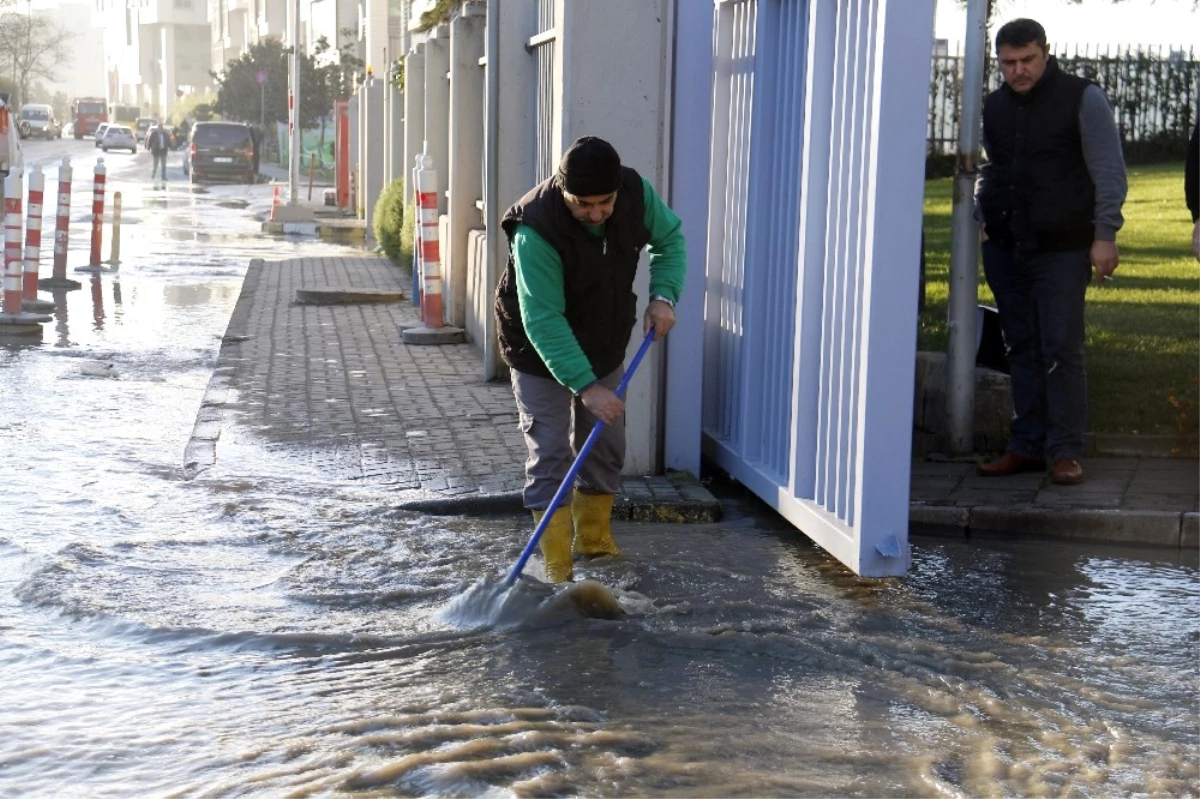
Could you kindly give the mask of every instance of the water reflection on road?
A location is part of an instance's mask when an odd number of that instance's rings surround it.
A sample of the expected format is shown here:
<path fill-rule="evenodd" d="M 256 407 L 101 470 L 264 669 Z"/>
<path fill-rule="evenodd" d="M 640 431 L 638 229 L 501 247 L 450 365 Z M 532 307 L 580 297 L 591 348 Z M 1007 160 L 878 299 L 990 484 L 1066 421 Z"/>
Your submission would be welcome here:
<path fill-rule="evenodd" d="M 41 345 L 0 348 L 0 454 L 6 473 L 0 497 L 0 796 L 242 796 L 577 795 L 732 796 L 795 795 L 1198 795 L 1196 697 L 1200 593 L 1194 556 L 1083 545 L 918 539 L 910 578 L 880 582 L 855 579 L 753 500 L 730 490 L 727 519 L 714 525 L 633 525 L 617 531 L 628 557 L 578 565 L 613 589 L 630 615 L 619 622 L 542 615 L 505 630 L 452 624 L 442 612 L 481 579 L 499 579 L 530 533 L 526 517 L 434 518 L 393 510 L 383 487 L 339 482 L 265 452 L 235 473 L 221 462 L 195 482 L 181 479 L 184 450 L 249 258 L 341 252 L 336 246 L 260 239 L 255 217 L 270 205 L 269 187 L 169 187 L 164 198 L 144 186 L 142 155 L 113 166 L 109 183 L 122 185 L 130 217 L 120 270 L 65 294 Z"/>

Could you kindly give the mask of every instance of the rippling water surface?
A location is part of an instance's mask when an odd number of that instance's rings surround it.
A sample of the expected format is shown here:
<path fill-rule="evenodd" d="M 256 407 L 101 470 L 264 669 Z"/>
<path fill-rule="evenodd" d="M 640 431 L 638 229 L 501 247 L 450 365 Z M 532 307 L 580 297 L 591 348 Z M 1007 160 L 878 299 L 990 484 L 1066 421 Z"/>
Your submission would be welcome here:
<path fill-rule="evenodd" d="M 0 634 L 0 796 L 458 796 L 637 795 L 672 796 L 853 795 L 1199 795 L 1196 686 L 1200 599 L 1195 555 L 1051 543 L 917 539 L 913 572 L 905 581 L 859 581 L 752 500 L 731 494 L 719 525 L 630 525 L 617 531 L 628 557 L 580 565 L 579 572 L 611 587 L 628 615 L 618 622 L 582 618 L 553 591 L 530 583 L 506 594 L 497 585 L 532 529 L 524 517 L 439 518 L 395 511 L 381 487 L 334 482 L 264 451 L 243 474 L 218 466 L 190 483 L 181 478 L 184 450 L 249 258 L 335 252 L 316 243 L 279 244 L 254 237 L 269 189 L 230 187 L 195 196 L 179 185 L 163 199 L 137 186 L 145 162 L 113 169 L 126 183 L 130 225 L 121 273 L 70 293 L 42 345 L 0 349 Z"/>

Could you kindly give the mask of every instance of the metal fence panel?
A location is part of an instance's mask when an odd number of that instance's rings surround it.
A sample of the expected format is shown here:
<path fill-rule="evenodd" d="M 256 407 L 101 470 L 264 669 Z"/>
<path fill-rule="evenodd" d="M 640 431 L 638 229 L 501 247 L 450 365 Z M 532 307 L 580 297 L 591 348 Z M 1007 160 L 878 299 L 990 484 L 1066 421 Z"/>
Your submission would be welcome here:
<path fill-rule="evenodd" d="M 1065 72 L 1093 80 L 1104 90 L 1112 105 L 1128 158 L 1135 160 L 1152 160 L 1158 158 L 1181 158 L 1192 127 L 1196 122 L 1197 92 L 1200 87 L 1200 65 L 1194 47 L 1098 47 L 1077 45 L 1072 49 L 1061 49 L 1054 55 Z M 962 53 L 943 46 L 933 53 L 931 65 L 928 122 L 928 152 L 938 154 L 952 154 L 956 150 L 961 91 Z M 985 72 L 985 91 L 999 88 L 1003 79 L 990 59 Z"/>
<path fill-rule="evenodd" d="M 536 183 L 542 182 L 554 173 L 556 149 L 554 134 L 555 41 L 556 25 L 555 0 L 538 0 L 538 33 L 531 42 L 529 46 L 535 55 L 537 63 L 536 110 Z"/>
<path fill-rule="evenodd" d="M 911 413 L 912 369 L 897 365 L 915 355 L 915 277 L 897 269 L 909 244 L 915 255 L 919 239 L 922 129 L 925 59 L 909 43 L 932 29 L 932 0 L 717 0 L 715 29 L 705 337 L 704 452 L 836 557 L 863 575 L 901 574 L 907 567 L 908 462 L 911 430 L 900 418 Z M 904 291 L 909 277 L 914 285 L 910 304 Z"/>

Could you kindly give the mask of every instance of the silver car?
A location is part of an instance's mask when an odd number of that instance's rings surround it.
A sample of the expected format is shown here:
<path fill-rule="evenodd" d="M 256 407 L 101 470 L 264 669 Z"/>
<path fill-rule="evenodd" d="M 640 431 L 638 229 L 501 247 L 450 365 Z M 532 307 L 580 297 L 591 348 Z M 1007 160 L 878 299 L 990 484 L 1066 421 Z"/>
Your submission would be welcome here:
<path fill-rule="evenodd" d="M 137 142 L 131 127 L 123 125 L 110 125 L 104 133 L 100 146 L 106 152 L 115 149 L 128 149 L 132 153 L 137 154 Z"/>

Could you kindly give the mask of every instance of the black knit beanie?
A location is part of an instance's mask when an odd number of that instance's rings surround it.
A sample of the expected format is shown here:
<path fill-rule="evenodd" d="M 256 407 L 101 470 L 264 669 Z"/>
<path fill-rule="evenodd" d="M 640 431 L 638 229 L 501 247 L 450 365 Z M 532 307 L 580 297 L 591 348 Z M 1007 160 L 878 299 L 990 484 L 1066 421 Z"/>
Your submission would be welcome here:
<path fill-rule="evenodd" d="M 587 197 L 611 194 L 618 189 L 620 182 L 620 157 L 611 144 L 597 137 L 586 136 L 578 139 L 566 150 L 561 159 L 556 175 L 559 188 L 576 197 Z"/>

